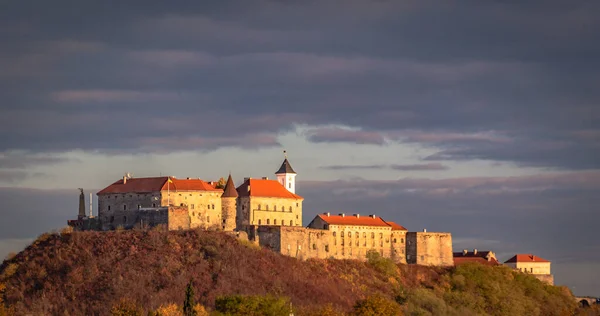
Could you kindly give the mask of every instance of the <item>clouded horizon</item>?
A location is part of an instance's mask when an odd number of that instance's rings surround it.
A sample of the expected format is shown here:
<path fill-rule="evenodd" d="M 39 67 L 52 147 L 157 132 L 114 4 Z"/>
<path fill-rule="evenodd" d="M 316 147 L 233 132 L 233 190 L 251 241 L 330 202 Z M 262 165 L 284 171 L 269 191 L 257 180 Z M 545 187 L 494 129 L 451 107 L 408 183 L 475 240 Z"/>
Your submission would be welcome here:
<path fill-rule="evenodd" d="M 452 231 L 456 252 L 464 248 L 496 251 L 502 261 L 516 253 L 532 253 L 552 261 L 557 283 L 569 286 L 577 295 L 600 295 L 600 249 L 596 225 L 600 192 L 600 59 L 600 21 L 596 18 L 600 3 L 551 1 L 440 2 L 426 1 L 221 1 L 216 4 L 191 1 L 168 3 L 162 1 L 90 2 L 59 0 L 51 2 L 15 1 L 3 5 L 0 16 L 0 134 L 0 195 L 4 202 L 0 227 L 0 256 L 18 250 L 44 231 L 61 227 L 77 212 L 78 186 L 94 193 L 130 171 L 135 177 L 169 175 L 215 180 L 231 172 L 238 184 L 245 177 L 272 176 L 281 163 L 284 148 L 298 174 L 298 193 L 305 197 L 304 223 L 320 212 L 375 213 L 415 230 Z"/>

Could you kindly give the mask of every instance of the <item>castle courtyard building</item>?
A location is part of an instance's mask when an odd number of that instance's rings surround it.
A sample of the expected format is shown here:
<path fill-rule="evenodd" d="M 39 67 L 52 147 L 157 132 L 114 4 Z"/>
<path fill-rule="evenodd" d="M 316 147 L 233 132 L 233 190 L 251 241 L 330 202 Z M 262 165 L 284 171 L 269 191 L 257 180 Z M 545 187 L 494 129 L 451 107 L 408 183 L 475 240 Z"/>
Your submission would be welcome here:
<path fill-rule="evenodd" d="M 553 275 L 551 273 L 551 262 L 543 258 L 536 256 L 532 254 L 516 254 L 516 255 L 507 260 L 504 264 L 509 267 L 513 269 L 517 270 L 521 272 L 531 274 L 540 280 L 547 283 L 552 285 L 554 281 Z"/>

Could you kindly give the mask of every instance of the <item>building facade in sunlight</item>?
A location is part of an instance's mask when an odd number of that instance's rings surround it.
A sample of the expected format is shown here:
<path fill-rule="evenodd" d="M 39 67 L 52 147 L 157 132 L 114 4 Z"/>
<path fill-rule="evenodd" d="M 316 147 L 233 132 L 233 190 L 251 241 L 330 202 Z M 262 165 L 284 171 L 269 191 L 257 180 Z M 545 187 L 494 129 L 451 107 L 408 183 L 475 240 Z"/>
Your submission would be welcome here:
<path fill-rule="evenodd" d="M 530 274 L 542 281 L 552 285 L 554 284 L 554 278 L 551 272 L 551 263 L 550 261 L 532 254 L 517 254 L 504 262 L 505 265 L 513 269 L 517 270 L 521 272 Z"/>
<path fill-rule="evenodd" d="M 315 258 L 357 259 L 365 260 L 368 252 L 374 252 L 384 257 L 392 258 L 395 262 L 426 265 L 447 266 L 453 265 L 451 233 L 433 232 L 410 232 L 401 225 L 383 219 L 373 214 L 367 216 L 323 213 L 316 216 L 307 227 L 302 227 L 302 205 L 304 198 L 295 193 L 295 181 L 296 173 L 286 157 L 275 174 L 276 180 L 265 177 L 259 179 L 245 178 L 243 183 L 236 188 L 230 174 L 225 184 L 188 178 L 162 177 L 136 178 L 127 175 L 97 193 L 98 199 L 98 217 L 86 216 L 81 210 L 77 220 L 72 220 L 67 223 L 77 230 L 145 229 L 158 226 L 171 230 L 195 229 L 218 230 L 241 233 L 261 246 L 283 254 L 302 259 Z"/>

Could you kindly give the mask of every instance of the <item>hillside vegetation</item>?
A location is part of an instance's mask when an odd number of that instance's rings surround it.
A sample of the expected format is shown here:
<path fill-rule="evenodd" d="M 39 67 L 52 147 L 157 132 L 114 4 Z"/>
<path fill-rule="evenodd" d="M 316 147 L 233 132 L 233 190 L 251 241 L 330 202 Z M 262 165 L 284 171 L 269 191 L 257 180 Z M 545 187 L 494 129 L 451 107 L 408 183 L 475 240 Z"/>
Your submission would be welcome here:
<path fill-rule="evenodd" d="M 170 309 L 174 313 L 160 315 L 177 315 L 183 311 L 183 303 L 191 298 L 200 313 L 287 315 L 290 301 L 296 315 L 337 315 L 353 313 L 359 315 L 394 314 L 427 315 L 571 315 L 577 311 L 575 301 L 568 289 L 544 285 L 535 278 L 500 267 L 494 268 L 476 264 L 444 269 L 393 264 L 390 260 L 371 254 L 367 263 L 350 260 L 315 260 L 301 261 L 259 248 L 248 242 L 239 241 L 226 233 L 191 230 L 178 232 L 150 231 L 78 232 L 42 235 L 29 247 L 0 265 L 0 314 L 69 315 L 110 315 L 121 308 L 135 310 L 128 315 L 156 315 L 157 311 Z M 270 307 L 268 312 L 259 309 Z"/>

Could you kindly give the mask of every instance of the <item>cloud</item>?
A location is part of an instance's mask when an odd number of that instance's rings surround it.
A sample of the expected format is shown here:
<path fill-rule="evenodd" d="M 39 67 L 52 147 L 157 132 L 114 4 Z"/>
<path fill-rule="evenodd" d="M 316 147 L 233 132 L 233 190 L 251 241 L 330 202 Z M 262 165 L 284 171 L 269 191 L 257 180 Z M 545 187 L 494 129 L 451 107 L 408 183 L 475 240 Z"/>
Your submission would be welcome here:
<path fill-rule="evenodd" d="M 562 169 L 598 169 L 598 123 L 600 112 L 595 104 L 600 95 L 596 88 L 600 78 L 595 68 L 600 47 L 597 43 L 599 23 L 591 13 L 599 8 L 593 1 L 580 6 L 548 1 L 542 7 L 516 3 L 483 3 L 458 7 L 427 2 L 377 3 L 350 1 L 341 10 L 338 1 L 312 1 L 300 3 L 261 1 L 252 5 L 238 1 L 235 5 L 194 3 L 169 5 L 156 1 L 126 3 L 113 13 L 98 4 L 74 4 L 61 1 L 40 7 L 36 20 L 25 17 L 26 5 L 12 2 L 0 15 L 0 38 L 7 48 L 0 54 L 0 112 L 0 133 L 11 136 L 0 139 L 0 151 L 21 150 L 40 152 L 59 152 L 77 149 L 110 151 L 139 150 L 150 140 L 165 138 L 176 144 L 181 138 L 197 139 L 244 138 L 246 134 L 275 136 L 300 124 L 316 127 L 314 133 L 306 135 L 311 142 L 384 145 L 394 140 L 436 149 L 439 153 L 421 158 L 459 161 L 484 159 L 538 167 Z M 159 152 L 183 148 L 163 141 L 151 148 Z M 73 11 L 58 10 L 67 4 Z M 307 24 L 305 16 L 315 17 Z M 161 121 L 172 124 L 167 129 Z"/>
<path fill-rule="evenodd" d="M 384 165 L 379 165 L 373 164 L 375 165 L 335 165 L 323 166 L 319 167 L 322 169 L 333 170 L 367 170 L 380 169 L 384 169 L 388 167 Z"/>
<path fill-rule="evenodd" d="M 366 144 L 383 145 L 385 141 L 384 137 L 380 133 L 367 131 L 353 130 L 338 128 L 317 128 L 307 132 L 307 139 L 312 142 L 318 143 L 325 142 L 341 142 L 361 144 Z"/>
<path fill-rule="evenodd" d="M 395 170 L 410 171 L 433 171 L 446 170 L 449 168 L 448 167 L 439 163 L 429 163 L 425 164 L 418 164 L 396 165 L 391 165 L 391 168 Z"/>

